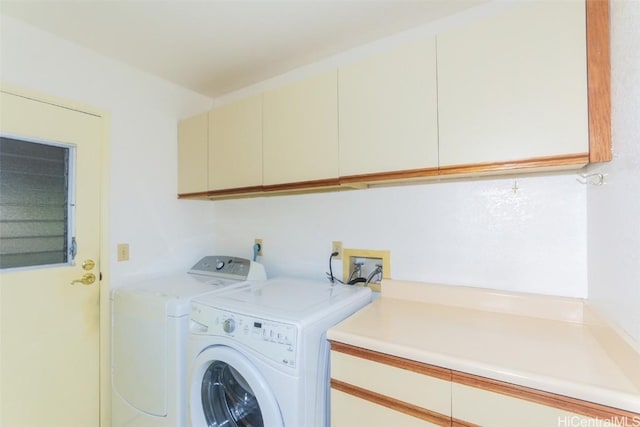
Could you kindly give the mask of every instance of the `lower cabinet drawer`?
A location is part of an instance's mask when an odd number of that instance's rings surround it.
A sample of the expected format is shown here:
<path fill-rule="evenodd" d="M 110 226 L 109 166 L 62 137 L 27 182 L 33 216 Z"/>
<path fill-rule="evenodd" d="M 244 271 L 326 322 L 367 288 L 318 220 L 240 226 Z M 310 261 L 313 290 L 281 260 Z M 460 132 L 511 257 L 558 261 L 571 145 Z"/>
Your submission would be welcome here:
<path fill-rule="evenodd" d="M 410 365 L 405 368 L 397 367 L 339 352 L 331 351 L 331 378 L 340 382 L 357 386 L 357 387 L 429 410 L 445 416 L 451 416 L 451 384 L 450 379 L 443 379 L 413 371 Z"/>
<path fill-rule="evenodd" d="M 369 401 L 334 389 L 331 389 L 331 427 L 352 427 L 356 426 L 377 427 L 388 427 L 392 426 L 413 427 L 425 427 L 440 426 L 444 424 L 435 424 Z"/>
<path fill-rule="evenodd" d="M 524 427 L 559 426 L 586 426 L 597 425 L 596 420 L 564 410 L 493 392 L 461 384 L 453 383 L 452 390 L 452 396 L 453 404 L 452 409 L 453 419 L 484 426 L 505 427 L 513 426 Z"/>
<path fill-rule="evenodd" d="M 331 368 L 332 426 L 375 426 L 379 425 L 408 426 L 451 426 L 451 371 L 441 368 L 360 348 L 333 342 L 331 353 Z M 355 407 L 362 408 L 356 411 Z"/>

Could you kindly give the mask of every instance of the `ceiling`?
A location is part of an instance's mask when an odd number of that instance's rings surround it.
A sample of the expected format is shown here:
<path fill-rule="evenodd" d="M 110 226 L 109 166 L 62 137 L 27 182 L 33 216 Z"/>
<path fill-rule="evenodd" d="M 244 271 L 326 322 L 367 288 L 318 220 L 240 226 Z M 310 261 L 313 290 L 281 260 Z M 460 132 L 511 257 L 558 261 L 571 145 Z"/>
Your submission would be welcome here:
<path fill-rule="evenodd" d="M 486 0 L 299 0 L 280 1 L 270 0 L 253 1 L 243 0 L 66 0 L 0 0 L 0 13 L 16 18 L 85 47 L 205 95 L 213 98 L 281 74 L 304 65 L 310 64 L 357 46 L 430 22 L 471 7 Z"/>

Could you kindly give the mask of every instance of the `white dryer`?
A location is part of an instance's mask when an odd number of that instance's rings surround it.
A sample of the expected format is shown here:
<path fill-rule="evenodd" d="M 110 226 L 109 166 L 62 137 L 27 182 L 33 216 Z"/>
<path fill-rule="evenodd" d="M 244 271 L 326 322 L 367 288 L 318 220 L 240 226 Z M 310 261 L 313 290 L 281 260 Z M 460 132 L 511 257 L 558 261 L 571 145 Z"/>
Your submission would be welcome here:
<path fill-rule="evenodd" d="M 191 303 L 190 326 L 188 353 L 190 361 L 189 400 L 189 414 L 192 427 L 284 427 L 323 427 L 328 425 L 329 383 L 329 345 L 326 339 L 326 330 L 372 301 L 370 288 L 292 279 L 278 278 L 258 283 L 242 285 L 215 295 L 196 298 Z"/>
<path fill-rule="evenodd" d="M 187 273 L 147 281 L 113 290 L 112 301 L 112 427 L 182 427 L 187 425 L 186 398 L 187 374 L 186 345 L 188 326 L 189 303 L 193 297 L 216 293 L 244 283 L 248 280 L 265 280 L 266 276 L 263 265 L 245 259 L 226 256 L 207 256 L 202 259 Z"/>

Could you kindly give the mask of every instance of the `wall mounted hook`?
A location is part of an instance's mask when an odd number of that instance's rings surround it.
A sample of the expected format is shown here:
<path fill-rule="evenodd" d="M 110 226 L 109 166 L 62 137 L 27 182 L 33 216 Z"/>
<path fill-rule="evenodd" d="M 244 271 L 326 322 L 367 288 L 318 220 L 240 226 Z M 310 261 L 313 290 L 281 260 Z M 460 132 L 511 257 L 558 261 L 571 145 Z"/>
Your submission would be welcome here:
<path fill-rule="evenodd" d="M 598 173 L 593 173 L 591 174 L 581 174 L 580 177 L 575 180 L 584 185 L 590 184 L 588 185 L 600 186 L 605 184 L 605 178 L 608 174 Z"/>

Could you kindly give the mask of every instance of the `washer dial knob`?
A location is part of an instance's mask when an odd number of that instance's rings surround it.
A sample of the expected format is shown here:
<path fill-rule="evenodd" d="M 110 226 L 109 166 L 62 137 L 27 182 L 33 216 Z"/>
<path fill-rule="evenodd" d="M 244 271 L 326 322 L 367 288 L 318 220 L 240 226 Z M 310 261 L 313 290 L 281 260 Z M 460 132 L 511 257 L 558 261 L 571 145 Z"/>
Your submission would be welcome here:
<path fill-rule="evenodd" d="M 216 270 L 221 270 L 225 265 L 224 261 L 217 261 L 216 266 Z"/>
<path fill-rule="evenodd" d="M 223 330 L 227 333 L 232 333 L 235 329 L 235 323 L 234 319 L 230 318 L 226 319 L 225 319 L 223 323 Z"/>

